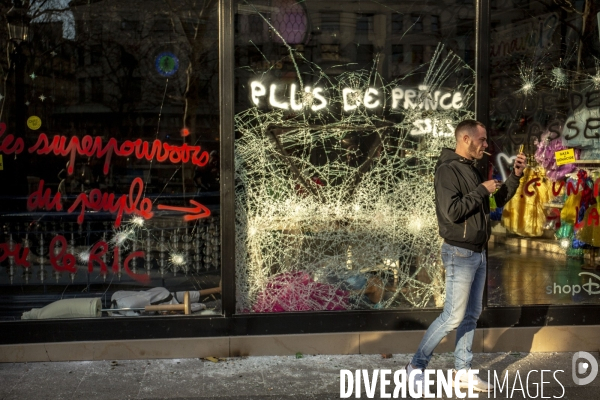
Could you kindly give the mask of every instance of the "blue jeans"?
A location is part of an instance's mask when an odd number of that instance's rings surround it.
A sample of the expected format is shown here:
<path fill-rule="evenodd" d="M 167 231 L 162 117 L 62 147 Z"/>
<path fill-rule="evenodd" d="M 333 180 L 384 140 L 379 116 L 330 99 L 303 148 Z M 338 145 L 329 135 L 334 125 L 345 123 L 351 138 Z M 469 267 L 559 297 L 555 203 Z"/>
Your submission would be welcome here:
<path fill-rule="evenodd" d="M 434 350 L 441 340 L 452 330 L 458 326 L 454 356 L 456 369 L 469 369 L 473 358 L 472 345 L 476 324 L 482 310 L 482 302 L 484 287 L 486 279 L 486 263 L 485 250 L 480 253 L 443 243 L 441 254 L 446 273 L 446 294 L 443 311 L 427 330 L 411 362 L 414 367 L 425 369 L 430 361 Z"/>

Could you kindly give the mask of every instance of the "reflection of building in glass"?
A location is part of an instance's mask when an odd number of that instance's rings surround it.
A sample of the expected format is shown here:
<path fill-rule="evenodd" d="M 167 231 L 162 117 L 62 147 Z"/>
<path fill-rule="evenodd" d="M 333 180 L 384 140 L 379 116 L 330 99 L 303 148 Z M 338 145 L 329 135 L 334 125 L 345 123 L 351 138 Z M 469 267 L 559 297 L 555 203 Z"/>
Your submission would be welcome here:
<path fill-rule="evenodd" d="M 514 2 L 492 2 L 492 27 L 490 49 L 491 142 L 497 157 L 493 167 L 500 176 L 506 174 L 505 160 L 515 155 L 521 147 L 527 156 L 533 174 L 523 187 L 530 187 L 538 174 L 543 177 L 543 184 L 557 188 L 567 184 L 570 176 L 579 176 L 583 182 L 594 178 L 599 156 L 596 125 L 590 122 L 595 121 L 596 111 L 594 103 L 577 102 L 579 98 L 593 97 L 596 89 L 589 79 L 598 73 L 597 58 L 600 48 L 596 15 L 599 10 L 597 2 L 587 1 L 573 4 L 560 2 L 527 0 Z M 553 273 L 545 280 L 551 289 L 543 292 L 541 283 L 536 281 L 535 298 L 517 295 L 516 285 L 525 285 L 526 279 L 512 277 L 516 274 L 507 265 L 506 278 L 516 283 L 511 290 L 514 298 L 500 302 L 519 304 L 535 303 L 594 302 L 593 297 L 557 292 L 552 288 L 559 282 L 559 288 L 564 288 L 579 280 L 577 273 L 584 269 L 596 269 L 597 239 L 597 227 L 593 225 L 597 200 L 581 201 L 575 194 L 559 190 L 552 191 L 549 201 L 541 184 L 503 208 L 501 221 L 497 223 L 493 240 L 509 243 L 520 240 L 519 249 L 514 252 L 523 255 L 536 249 L 545 249 L 540 259 L 555 257 L 558 261 L 543 266 Z M 581 159 L 561 166 L 556 152 L 566 149 L 573 152 L 573 158 Z M 569 204 L 580 209 L 590 209 L 580 215 L 569 218 Z M 532 261 L 528 273 L 535 274 L 536 263 Z M 525 231 L 535 224 L 537 228 L 534 233 Z M 540 203 L 535 209 L 520 207 Z"/>
<path fill-rule="evenodd" d="M 185 126 L 190 134 L 188 140 L 204 144 L 209 150 L 218 147 L 218 131 L 214 128 L 220 119 L 217 104 L 217 54 L 215 47 L 218 35 L 215 18 L 207 17 L 216 15 L 215 1 L 193 6 L 181 4 L 174 10 L 166 11 L 162 1 L 129 2 L 125 4 L 108 3 L 104 1 L 74 1 L 66 8 L 72 17 L 69 23 L 73 25 L 67 38 L 60 34 L 66 23 L 44 13 L 32 22 L 34 35 L 45 39 L 33 42 L 41 56 L 35 58 L 32 68 L 38 77 L 30 86 L 37 96 L 43 93 L 50 100 L 43 103 L 32 101 L 30 110 L 46 121 L 46 131 L 51 134 L 62 134 L 69 131 L 81 135 L 127 138 L 161 139 L 176 143 L 182 140 L 180 132 Z M 177 191 L 196 191 L 192 181 L 193 171 L 189 168 L 172 178 L 175 167 L 157 173 L 155 184 L 161 187 L 167 182 Z M 118 180 L 122 172 L 111 171 L 110 180 Z M 55 176 L 62 166 L 56 165 L 51 175 Z M 125 168 L 115 159 L 115 168 Z M 139 165 L 135 167 L 140 175 L 144 167 Z"/>
<path fill-rule="evenodd" d="M 192 287 L 187 274 L 214 276 L 218 285 L 220 270 L 219 201 L 219 136 L 217 16 L 216 1 L 180 4 L 169 10 L 162 1 L 142 1 L 132 2 L 51 0 L 12 2 L 33 17 L 28 25 L 31 39 L 22 46 L 24 58 L 22 68 L 5 76 L 7 91 L 0 90 L 0 135 L 14 135 L 18 126 L 24 133 L 22 151 L 12 157 L 23 161 L 22 176 L 28 192 L 16 193 L 9 190 L 2 193 L 3 230 L 0 234 L 0 245 L 10 242 L 12 248 L 29 248 L 27 262 L 3 257 L 0 280 L 5 297 L 0 308 L 0 318 L 6 318 L 5 302 L 13 302 L 13 294 L 26 298 L 19 304 L 27 304 L 27 296 L 40 296 L 45 301 L 52 301 L 54 288 L 67 296 L 82 292 L 98 297 L 123 285 L 179 285 Z M 15 76 L 23 76 L 25 101 L 17 103 Z M 52 256 L 66 253 L 76 261 L 76 265 L 55 263 Z M 17 110 L 23 110 L 30 119 L 41 121 L 41 127 L 18 120 Z M 167 263 L 173 254 L 185 254 L 184 262 Z M 92 267 L 87 263 L 94 259 L 94 247 L 104 253 Z M 10 51 L 14 46 L 0 33 L 0 44 Z M 4 195 L 23 207 L 7 208 Z M 193 147 L 203 162 L 183 153 Z M 1 57 L 2 70 L 18 69 Z M 43 192 L 54 201 L 35 200 Z M 192 199 L 201 199 L 202 207 L 193 207 Z M 11 1 L 0 4 L 0 10 L 5 12 Z M 139 155 L 131 151 L 133 143 L 138 143 Z M 127 149 L 127 153 L 116 154 L 115 148 Z M 132 203 L 137 190 L 138 206 Z M 21 177 L 2 175 L 15 181 Z M 142 201 L 148 210 L 141 212 Z M 195 167 L 205 162 L 205 169 Z"/>
<path fill-rule="evenodd" d="M 414 5 L 395 2 L 369 3 L 367 9 L 363 3 L 355 2 L 345 4 L 343 10 L 317 1 L 308 1 L 297 4 L 293 10 L 289 8 L 293 2 L 272 1 L 249 5 L 239 5 L 236 16 L 238 65 L 249 65 L 258 70 L 267 70 L 288 54 L 276 32 L 286 37 L 285 29 L 295 24 L 299 27 L 294 32 L 294 40 L 286 42 L 309 61 L 317 63 L 324 68 L 350 62 L 357 63 L 357 67 L 370 68 L 377 57 L 377 71 L 384 76 L 398 77 L 411 73 L 422 64 L 430 60 L 438 44 L 446 40 L 448 48 L 470 63 L 474 62 L 474 5 L 469 3 L 446 6 L 438 6 L 434 4 L 424 4 L 416 11 Z M 309 21 L 296 24 L 296 18 Z M 302 11 L 306 16 L 297 17 Z M 262 60 L 257 54 L 263 54 Z M 303 39 L 298 39 L 303 32 Z"/>

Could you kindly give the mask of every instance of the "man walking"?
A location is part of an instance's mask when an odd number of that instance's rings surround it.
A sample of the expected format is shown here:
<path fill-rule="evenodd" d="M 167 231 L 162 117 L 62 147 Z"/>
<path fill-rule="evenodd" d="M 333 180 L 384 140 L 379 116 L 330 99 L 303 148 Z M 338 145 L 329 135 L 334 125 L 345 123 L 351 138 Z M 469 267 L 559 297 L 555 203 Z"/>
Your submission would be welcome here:
<path fill-rule="evenodd" d="M 512 173 L 504 183 L 496 180 L 483 181 L 479 172 L 475 167 L 476 161 L 482 159 L 487 147 L 487 133 L 484 125 L 474 120 L 466 120 L 458 124 L 455 131 L 456 150 L 443 149 L 436 166 L 434 183 L 436 210 L 440 235 L 444 239 L 441 254 L 446 273 L 446 295 L 443 311 L 427 330 L 412 360 L 406 367 L 407 375 L 413 372 L 416 392 L 423 391 L 423 371 L 427 366 L 437 345 L 452 330 L 458 327 L 456 338 L 454 377 L 459 370 L 460 388 L 467 388 L 467 374 L 463 373 L 470 369 L 473 356 L 472 345 L 476 324 L 482 310 L 482 300 L 486 277 L 486 260 L 485 247 L 491 232 L 489 220 L 489 197 L 493 194 L 498 207 L 503 207 L 515 193 L 519 186 L 519 182 L 527 163 L 524 153 L 517 154 Z M 476 376 L 477 382 L 474 389 L 480 391 L 489 391 L 488 383 Z"/>

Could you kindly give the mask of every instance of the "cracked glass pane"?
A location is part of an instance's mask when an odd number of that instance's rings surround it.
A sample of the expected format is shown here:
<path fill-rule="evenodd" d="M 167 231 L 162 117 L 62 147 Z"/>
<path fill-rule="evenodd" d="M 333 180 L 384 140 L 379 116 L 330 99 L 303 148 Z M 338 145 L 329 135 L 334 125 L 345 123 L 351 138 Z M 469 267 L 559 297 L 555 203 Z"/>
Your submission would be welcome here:
<path fill-rule="evenodd" d="M 495 178 L 505 179 L 510 172 L 511 159 L 522 149 L 527 157 L 529 165 L 516 196 L 504 208 L 492 211 L 493 235 L 490 241 L 488 280 L 488 306 L 550 304 L 582 304 L 599 302 L 597 288 L 600 283 L 597 255 L 598 242 L 597 182 L 600 159 L 598 100 L 600 93 L 600 46 L 598 26 L 599 3 L 595 1 L 524 1 L 514 2 L 497 0 L 493 5 L 491 16 L 492 25 L 490 56 L 491 72 L 490 148 Z"/>
<path fill-rule="evenodd" d="M 235 22 L 236 98 L 236 276 L 238 313 L 259 312 L 440 307 L 444 300 L 444 280 L 433 195 L 433 170 L 442 147 L 454 146 L 454 128 L 461 119 L 473 117 L 474 77 L 474 6 L 468 2 L 448 5 L 437 2 L 371 1 L 341 1 L 334 4 L 316 1 L 273 0 L 237 2 Z"/>
<path fill-rule="evenodd" d="M 98 1 L 36 0 L 1 3 L 0 12 L 10 23 L 0 25 L 0 72 L 3 78 L 0 90 L 0 208 L 2 228 L 0 235 L 0 319 L 92 317 L 109 316 L 102 308 L 126 307 L 118 299 L 126 292 L 147 299 L 135 305 L 144 309 L 152 303 L 185 304 L 184 293 L 189 291 L 192 312 L 207 308 L 220 315 L 220 235 L 218 63 L 218 25 L 216 0 L 171 2 L 160 0 L 117 2 Z M 73 300 L 79 304 L 94 302 L 85 315 L 63 313 L 63 300 Z M 135 310 L 110 312 L 114 315 L 154 314 Z M 30 311 L 44 307 L 45 311 Z"/>

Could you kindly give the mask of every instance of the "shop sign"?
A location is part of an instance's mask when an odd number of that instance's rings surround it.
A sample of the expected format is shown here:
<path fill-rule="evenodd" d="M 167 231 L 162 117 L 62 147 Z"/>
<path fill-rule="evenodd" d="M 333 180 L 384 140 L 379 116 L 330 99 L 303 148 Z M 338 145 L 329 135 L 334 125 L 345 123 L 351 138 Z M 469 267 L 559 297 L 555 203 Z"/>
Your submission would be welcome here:
<path fill-rule="evenodd" d="M 568 285 L 560 285 L 555 282 L 553 284 L 546 287 L 546 294 L 568 294 L 575 295 L 582 292 L 586 293 L 589 295 L 600 294 L 600 276 L 593 273 L 587 272 L 582 272 L 578 274 L 581 277 L 585 276 L 589 277 L 587 282 L 582 283 L 581 285 L 577 284 Z"/>

